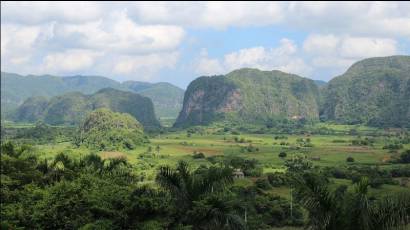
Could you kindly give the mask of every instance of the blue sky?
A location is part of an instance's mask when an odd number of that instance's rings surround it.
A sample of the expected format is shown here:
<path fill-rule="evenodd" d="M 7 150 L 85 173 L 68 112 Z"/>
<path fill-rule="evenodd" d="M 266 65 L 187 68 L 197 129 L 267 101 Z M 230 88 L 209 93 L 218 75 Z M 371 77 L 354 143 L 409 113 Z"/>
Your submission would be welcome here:
<path fill-rule="evenodd" d="M 194 79 L 202 75 L 225 74 L 235 69 L 247 67 L 269 70 L 276 69 L 310 78 L 328 81 L 333 77 L 343 73 L 352 63 L 365 58 L 377 56 L 404 55 L 410 54 L 410 2 L 404 2 L 199 2 L 120 2 L 61 2 L 57 3 L 45 2 L 1 2 L 1 70 L 23 74 L 50 74 L 62 76 L 73 75 L 102 75 L 119 81 L 132 80 L 155 82 L 162 81 L 169 82 L 184 88 Z"/>

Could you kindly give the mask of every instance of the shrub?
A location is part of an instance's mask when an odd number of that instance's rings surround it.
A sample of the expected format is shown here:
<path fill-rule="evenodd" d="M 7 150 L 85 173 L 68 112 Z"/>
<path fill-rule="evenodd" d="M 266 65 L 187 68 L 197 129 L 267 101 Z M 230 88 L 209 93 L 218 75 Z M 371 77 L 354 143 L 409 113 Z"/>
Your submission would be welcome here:
<path fill-rule="evenodd" d="M 255 182 L 256 187 L 257 187 L 261 189 L 266 190 L 271 188 L 271 186 L 269 182 L 266 178 L 258 178 Z"/>
<path fill-rule="evenodd" d="M 355 161 L 353 157 L 349 156 L 350 157 L 347 157 L 346 161 L 352 163 L 350 162 L 354 162 Z"/>
<path fill-rule="evenodd" d="M 267 178 L 271 186 L 276 187 L 282 186 L 287 184 L 288 183 L 288 179 L 284 173 L 268 173 L 267 176 Z"/>
<path fill-rule="evenodd" d="M 287 157 L 287 153 L 285 152 L 280 152 L 279 155 L 280 158 L 284 158 Z"/>
<path fill-rule="evenodd" d="M 383 145 L 383 149 L 394 150 L 398 150 L 403 148 L 403 145 L 399 144 L 388 144 L 384 146 Z"/>
<path fill-rule="evenodd" d="M 204 153 L 200 152 L 198 153 L 194 153 L 193 156 L 194 159 L 201 159 L 205 158 L 205 157 Z"/>
<path fill-rule="evenodd" d="M 410 163 L 410 149 L 405 151 L 401 154 L 400 159 L 400 163 Z"/>

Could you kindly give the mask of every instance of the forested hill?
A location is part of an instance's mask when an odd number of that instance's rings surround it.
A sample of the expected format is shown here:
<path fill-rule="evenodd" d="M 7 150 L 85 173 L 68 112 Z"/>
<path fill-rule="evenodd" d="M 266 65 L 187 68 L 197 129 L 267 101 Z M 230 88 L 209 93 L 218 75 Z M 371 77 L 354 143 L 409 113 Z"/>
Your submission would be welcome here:
<path fill-rule="evenodd" d="M 103 88 L 113 88 L 126 91 L 136 92 L 151 99 L 154 105 L 157 117 L 176 117 L 182 106 L 183 94 L 183 90 L 169 83 L 151 83 L 145 82 L 129 81 L 122 83 L 100 76 L 78 76 L 60 77 L 48 75 L 40 75 L 42 76 L 32 75 L 23 76 L 17 74 L 1 72 L 1 96 L 2 118 L 8 115 L 29 97 L 40 97 L 49 98 L 71 92 L 80 92 L 86 94 L 92 94 Z"/>
<path fill-rule="evenodd" d="M 201 77 L 193 81 L 188 87 L 185 93 L 183 108 L 177 120 L 175 126 L 184 126 L 206 124 L 224 118 L 239 121 L 260 123 L 271 119 L 281 118 L 294 119 L 319 119 L 319 108 L 318 104 L 319 96 L 319 89 L 313 80 L 290 74 L 279 71 L 262 71 L 255 69 L 244 68 L 232 72 L 226 75 L 209 77 Z"/>
<path fill-rule="evenodd" d="M 54 125 L 75 125 L 80 123 L 89 112 L 99 108 L 108 108 L 115 112 L 128 113 L 134 117 L 146 128 L 151 128 L 158 127 L 159 123 L 155 115 L 153 105 L 149 98 L 130 92 L 122 91 L 110 88 L 105 88 L 91 95 L 86 95 L 79 92 L 72 92 L 59 96 L 53 97 L 49 100 L 43 97 L 33 97 L 26 100 L 16 111 L 13 117 L 15 121 L 32 122 L 43 121 L 46 123 Z"/>
<path fill-rule="evenodd" d="M 342 75 L 331 80 L 323 90 L 323 98 L 324 102 L 321 111 L 321 115 L 324 120 L 332 120 L 340 123 L 353 124 L 363 123 L 374 126 L 397 127 L 410 127 L 410 56 L 392 56 L 388 57 L 382 57 L 365 59 L 354 64 Z"/>

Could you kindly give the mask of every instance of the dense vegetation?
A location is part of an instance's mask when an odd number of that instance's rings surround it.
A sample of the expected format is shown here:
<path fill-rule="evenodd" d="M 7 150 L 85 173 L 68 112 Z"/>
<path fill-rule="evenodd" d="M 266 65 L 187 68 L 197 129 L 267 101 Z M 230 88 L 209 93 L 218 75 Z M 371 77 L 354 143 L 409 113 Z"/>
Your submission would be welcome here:
<path fill-rule="evenodd" d="M 404 227 L 410 214 L 410 198 L 408 194 L 381 197 L 377 198 L 368 195 L 369 183 L 364 176 L 353 186 L 354 190 L 349 190 L 347 186 L 341 185 L 335 188 L 329 181 L 327 175 L 304 158 L 299 157 L 284 161 L 288 172 L 270 174 L 255 181 L 253 186 L 239 186 L 232 177 L 232 168 L 241 167 L 251 169 L 257 167 L 257 162 L 235 158 L 208 166 L 203 165 L 196 168 L 184 161 L 179 161 L 175 167 L 165 165 L 157 168 L 155 184 L 145 183 L 139 167 L 131 164 L 124 158 L 114 158 L 104 159 L 94 154 L 87 154 L 78 159 L 73 158 L 66 153 L 59 153 L 52 160 L 39 159 L 37 150 L 27 145 L 16 146 L 9 142 L 1 145 L 1 222 L 2 228 L 71 229 L 269 229 L 273 227 L 304 225 L 313 229 L 389 229 L 393 226 Z M 272 187 L 290 186 L 296 190 L 291 194 L 291 200 L 269 192 Z M 306 210 L 308 218 L 303 215 Z"/>
<path fill-rule="evenodd" d="M 126 91 L 136 92 L 151 99 L 154 105 L 157 117 L 169 117 L 176 118 L 182 106 L 183 95 L 184 91 L 177 87 L 168 83 L 150 83 L 134 81 L 129 81 L 122 83 L 103 77 L 95 76 L 80 76 L 60 77 L 47 75 L 37 76 L 33 75 L 23 76 L 16 74 L 1 72 L 1 97 L 2 117 L 10 116 L 14 110 L 26 100 L 31 97 L 40 97 L 49 98 L 71 92 L 75 91 L 87 94 L 92 94 L 103 88 L 113 88 Z"/>
<path fill-rule="evenodd" d="M 159 123 L 155 117 L 153 105 L 150 99 L 134 93 L 122 91 L 110 88 L 102 89 L 91 95 L 87 95 L 77 92 L 68 93 L 64 95 L 54 97 L 48 102 L 42 98 L 29 98 L 18 108 L 15 114 L 15 120 L 22 122 L 44 121 L 45 123 L 53 125 L 76 125 L 91 111 L 98 108 L 108 108 L 114 111 L 119 112 L 128 113 L 133 116 L 147 128 L 154 128 L 159 126 Z"/>
<path fill-rule="evenodd" d="M 137 146 L 147 141 L 143 134 L 143 127 L 137 120 L 128 114 L 116 113 L 104 108 L 90 112 L 81 124 L 75 139 L 75 144 L 78 146 L 85 146 L 91 149 L 104 150 L 110 150 L 133 149 Z"/>
<path fill-rule="evenodd" d="M 319 118 L 319 109 L 318 105 L 319 91 L 315 83 L 311 80 L 294 75 L 285 73 L 278 71 L 261 71 L 254 69 L 241 69 L 232 72 L 224 76 L 204 77 L 198 78 L 189 85 L 185 95 L 183 108 L 176 122 L 175 126 L 203 125 L 223 118 L 232 120 L 258 123 L 262 123 L 272 119 L 282 118 L 293 119 L 305 119 L 314 120 Z"/>
<path fill-rule="evenodd" d="M 320 117 L 323 121 L 334 121 L 344 124 L 365 124 L 378 127 L 410 127 L 410 56 L 393 56 L 392 57 L 374 58 L 366 59 L 352 65 L 345 74 L 333 79 L 326 85 L 293 75 L 275 71 L 261 71 L 254 69 L 242 69 L 234 71 L 224 76 L 200 77 L 190 84 L 185 94 L 184 105 L 175 125 L 179 126 L 202 125 L 223 119 L 259 123 L 274 119 L 302 119 L 315 120 Z"/>
<path fill-rule="evenodd" d="M 321 115 L 324 120 L 334 120 L 341 123 L 350 124 L 366 124 L 381 127 L 410 127 L 410 56 L 391 56 L 393 57 L 374 58 L 366 59 L 355 64 L 348 69 L 346 73 L 331 80 L 324 89 L 323 94 L 324 103 L 322 107 Z"/>

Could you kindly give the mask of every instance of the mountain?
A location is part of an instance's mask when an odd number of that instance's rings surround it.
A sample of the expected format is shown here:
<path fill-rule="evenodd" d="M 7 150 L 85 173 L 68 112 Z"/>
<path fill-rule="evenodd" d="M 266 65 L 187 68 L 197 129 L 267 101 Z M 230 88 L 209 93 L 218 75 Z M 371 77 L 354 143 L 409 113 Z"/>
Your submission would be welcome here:
<path fill-rule="evenodd" d="M 320 80 L 313 80 L 316 85 L 320 88 L 326 85 L 328 83 L 326 81 Z"/>
<path fill-rule="evenodd" d="M 232 72 L 226 75 L 207 77 L 201 77 L 190 83 L 185 93 L 183 107 L 175 124 L 176 127 L 205 124 L 224 118 L 247 122 L 263 122 L 275 118 L 281 118 L 298 119 L 302 118 L 311 119 L 318 119 L 319 115 L 319 109 L 318 105 L 319 95 L 319 90 L 315 83 L 311 80 L 299 76 L 278 71 L 262 71 L 255 69 L 244 68 Z"/>
<path fill-rule="evenodd" d="M 33 75 L 24 76 L 11 73 L 1 72 L 1 95 L 2 117 L 6 117 L 29 97 L 42 97 L 49 98 L 71 92 L 80 92 L 86 94 L 92 94 L 103 88 L 113 88 L 121 90 L 137 92 L 152 99 L 158 117 L 176 117 L 182 106 L 183 94 L 183 90 L 169 83 L 152 83 L 132 81 L 121 83 L 104 77 L 96 76 L 80 76 L 60 77 L 48 75 L 43 75 L 39 76 Z"/>
<path fill-rule="evenodd" d="M 124 113 L 117 113 L 105 108 L 101 108 L 91 112 L 86 116 L 85 120 L 81 122 L 79 129 L 74 142 L 77 146 L 85 146 L 92 149 L 114 151 L 112 150 L 132 149 L 141 144 L 148 141 L 144 135 L 142 126 L 135 118 L 128 114 Z"/>
<path fill-rule="evenodd" d="M 340 123 L 351 124 L 357 124 L 361 123 L 374 126 L 395 127 L 410 127 L 410 56 L 391 56 L 389 57 L 383 57 L 371 58 L 360 61 L 352 65 L 343 75 L 336 77 L 330 81 L 323 91 L 323 98 L 324 102 L 321 108 L 321 118 L 325 120 L 332 120 Z"/>
<path fill-rule="evenodd" d="M 148 97 L 153 101 L 155 109 L 156 115 L 161 118 L 166 117 L 176 118 L 182 107 L 184 92 L 185 91 L 169 83 L 162 82 L 158 83 L 151 83 L 131 81 L 128 81 L 121 84 L 126 88 L 138 93 L 144 96 Z"/>
<path fill-rule="evenodd" d="M 149 128 L 158 127 L 159 123 L 156 119 L 152 102 L 149 98 L 133 93 L 110 88 L 104 88 L 91 95 L 86 95 L 80 92 L 72 92 L 62 95 L 53 97 L 48 102 L 47 99 L 35 97 L 29 98 L 17 109 L 14 117 L 16 121 L 34 122 L 41 120 L 48 124 L 57 125 L 76 125 L 80 123 L 89 112 L 99 108 L 108 108 L 115 112 L 128 113 L 138 120 L 144 127 Z"/>

